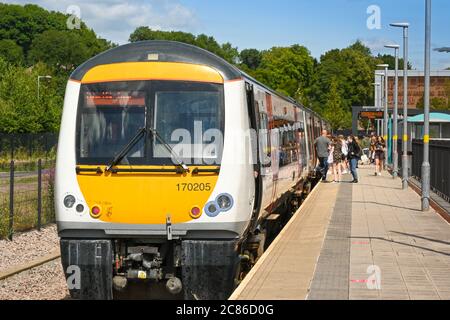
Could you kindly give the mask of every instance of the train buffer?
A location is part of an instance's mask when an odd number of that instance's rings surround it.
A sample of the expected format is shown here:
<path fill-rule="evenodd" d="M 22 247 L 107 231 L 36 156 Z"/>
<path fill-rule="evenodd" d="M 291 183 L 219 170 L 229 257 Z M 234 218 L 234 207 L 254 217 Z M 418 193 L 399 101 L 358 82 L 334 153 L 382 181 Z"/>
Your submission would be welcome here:
<path fill-rule="evenodd" d="M 434 209 L 422 213 L 420 196 L 412 190 L 402 190 L 401 179 L 393 179 L 387 172 L 380 177 L 375 177 L 373 168 L 360 168 L 360 184 L 343 183 L 337 184 L 325 183 L 319 184 L 282 232 L 231 296 L 229 300 L 266 300 L 273 299 L 296 300 L 397 300 L 450 299 L 450 225 Z"/>

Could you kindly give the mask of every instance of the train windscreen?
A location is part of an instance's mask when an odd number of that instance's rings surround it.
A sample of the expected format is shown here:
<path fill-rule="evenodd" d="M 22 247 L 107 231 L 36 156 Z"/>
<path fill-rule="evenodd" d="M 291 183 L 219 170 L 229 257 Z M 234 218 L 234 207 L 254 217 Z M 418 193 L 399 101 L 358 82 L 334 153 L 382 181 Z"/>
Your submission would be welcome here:
<path fill-rule="evenodd" d="M 77 160 L 79 164 L 92 165 L 107 164 L 132 141 L 140 129 L 147 128 L 147 134 L 134 145 L 121 162 L 122 165 L 174 165 L 174 156 L 187 164 L 202 165 L 213 165 L 220 164 L 222 155 L 224 126 L 223 87 L 215 84 L 166 81 L 133 81 L 129 82 L 99 83 L 82 85 L 80 93 L 77 126 Z"/>

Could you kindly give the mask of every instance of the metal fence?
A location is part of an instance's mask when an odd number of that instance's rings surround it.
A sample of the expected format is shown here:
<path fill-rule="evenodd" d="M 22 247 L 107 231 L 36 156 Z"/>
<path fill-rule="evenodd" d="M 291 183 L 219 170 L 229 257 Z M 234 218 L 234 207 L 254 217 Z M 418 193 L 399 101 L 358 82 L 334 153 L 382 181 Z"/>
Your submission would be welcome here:
<path fill-rule="evenodd" d="M 450 202 L 450 140 L 430 140 L 430 155 L 431 175 L 430 179 L 431 188 L 434 192 L 447 201 Z M 421 181 L 421 174 L 423 158 L 423 140 L 415 140 L 411 143 L 412 147 L 410 161 L 411 162 L 410 169 L 410 175 Z M 402 143 L 399 142 L 399 163 L 401 167 L 401 150 Z M 399 172 L 401 175 L 401 168 Z"/>
<path fill-rule="evenodd" d="M 35 228 L 39 229 L 43 226 L 55 222 L 55 214 L 53 202 L 54 196 L 54 173 L 55 161 L 51 160 L 44 161 L 40 159 L 35 162 L 36 171 L 23 171 L 17 170 L 15 161 L 11 161 L 9 171 L 5 172 L 0 172 L 0 238 L 6 238 L 12 239 L 14 233 L 30 230 Z"/>
<path fill-rule="evenodd" d="M 29 133 L 20 133 L 16 134 L 0 133 L 0 158 L 12 160 L 15 159 L 37 158 L 39 156 L 46 159 L 50 157 L 55 151 L 58 139 L 58 133 L 39 133 L 35 134 Z"/>

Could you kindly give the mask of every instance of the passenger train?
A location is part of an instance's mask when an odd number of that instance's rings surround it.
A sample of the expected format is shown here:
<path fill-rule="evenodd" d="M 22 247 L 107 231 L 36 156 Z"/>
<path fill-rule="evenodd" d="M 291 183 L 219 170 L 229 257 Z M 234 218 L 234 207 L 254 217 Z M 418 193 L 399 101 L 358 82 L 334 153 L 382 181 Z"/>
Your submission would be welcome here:
<path fill-rule="evenodd" d="M 328 125 L 320 116 L 290 98 L 282 96 L 212 53 L 191 45 L 168 41 L 143 41 L 113 48 L 85 62 L 73 72 L 67 84 L 57 155 L 55 201 L 62 262 L 72 297 L 79 299 L 112 299 L 133 283 L 164 286 L 168 293 L 187 299 L 226 299 L 267 246 L 266 241 L 300 204 L 311 188 L 316 160 L 313 142 Z"/>

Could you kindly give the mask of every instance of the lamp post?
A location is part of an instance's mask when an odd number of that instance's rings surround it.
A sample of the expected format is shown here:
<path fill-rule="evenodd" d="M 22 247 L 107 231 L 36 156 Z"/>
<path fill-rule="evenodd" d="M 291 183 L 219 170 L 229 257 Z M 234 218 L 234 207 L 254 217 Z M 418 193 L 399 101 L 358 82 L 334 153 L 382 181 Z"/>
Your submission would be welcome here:
<path fill-rule="evenodd" d="M 383 119 L 381 119 L 381 135 L 384 136 L 384 119 L 386 115 L 385 105 L 384 101 L 384 97 L 385 93 L 383 89 L 385 80 L 384 82 L 385 73 L 383 72 L 376 72 L 375 75 L 380 77 L 380 81 L 379 100 L 379 107 L 384 113 Z"/>
<path fill-rule="evenodd" d="M 388 120 L 389 116 L 388 109 L 388 95 L 389 97 L 388 90 L 388 71 L 389 65 L 387 64 L 380 64 L 376 66 L 384 69 L 384 84 L 385 88 L 384 97 L 384 117 L 383 134 L 383 138 L 386 142 L 388 139 Z M 385 159 L 387 159 L 387 149 L 385 152 Z"/>
<path fill-rule="evenodd" d="M 393 23 L 389 25 L 393 27 L 403 28 L 403 58 L 404 62 L 403 83 L 404 88 L 403 95 L 403 140 L 402 147 L 403 151 L 402 158 L 402 184 L 404 190 L 408 189 L 409 172 L 408 151 L 408 144 L 409 140 L 408 131 L 408 65 L 409 61 L 408 54 L 409 47 L 408 43 L 409 23 L 404 22 L 402 23 Z"/>
<path fill-rule="evenodd" d="M 392 151 L 393 149 L 393 178 L 396 178 L 398 175 L 398 53 L 400 46 L 398 45 L 387 45 L 384 47 L 396 50 L 395 51 L 395 74 L 394 97 L 394 101 L 393 124 L 393 135 L 392 140 L 393 146 Z"/>
<path fill-rule="evenodd" d="M 424 132 L 423 143 L 424 145 L 422 171 L 422 211 L 428 211 L 430 207 L 430 176 L 429 149 L 429 139 L 430 141 L 429 132 L 430 110 L 430 66 L 431 44 L 431 16 L 432 4 L 431 0 L 426 0 L 425 17 L 425 70 L 424 74 L 425 78 L 424 81 Z"/>
<path fill-rule="evenodd" d="M 376 111 L 380 110 L 382 106 L 381 105 L 381 92 L 380 87 L 381 89 L 381 83 L 374 83 L 371 85 L 374 85 L 375 89 L 375 99 L 374 99 Z M 377 131 L 377 135 L 380 135 L 381 131 L 380 130 L 380 120 L 378 119 L 376 119 Z"/>
<path fill-rule="evenodd" d="M 52 77 L 48 75 L 44 76 L 38 76 L 37 79 L 37 96 L 39 102 L 40 94 L 40 80 L 43 79 L 52 79 Z"/>

